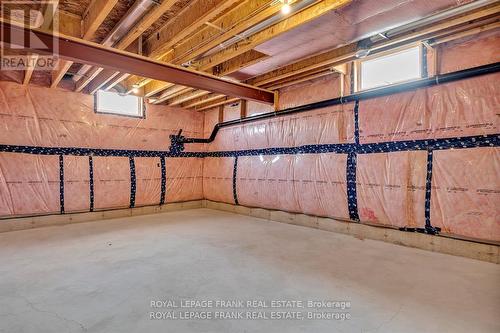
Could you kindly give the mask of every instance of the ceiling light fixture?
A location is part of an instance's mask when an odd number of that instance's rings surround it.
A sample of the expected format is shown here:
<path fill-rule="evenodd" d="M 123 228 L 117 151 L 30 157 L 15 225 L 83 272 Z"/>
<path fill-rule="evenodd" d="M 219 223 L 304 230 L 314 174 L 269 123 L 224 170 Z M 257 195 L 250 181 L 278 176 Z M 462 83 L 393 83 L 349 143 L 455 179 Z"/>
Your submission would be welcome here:
<path fill-rule="evenodd" d="M 288 2 L 290 1 L 288 0 L 282 0 L 283 4 L 281 8 L 281 10 L 282 14 L 286 15 L 290 13 L 291 9 L 291 8 Z"/>

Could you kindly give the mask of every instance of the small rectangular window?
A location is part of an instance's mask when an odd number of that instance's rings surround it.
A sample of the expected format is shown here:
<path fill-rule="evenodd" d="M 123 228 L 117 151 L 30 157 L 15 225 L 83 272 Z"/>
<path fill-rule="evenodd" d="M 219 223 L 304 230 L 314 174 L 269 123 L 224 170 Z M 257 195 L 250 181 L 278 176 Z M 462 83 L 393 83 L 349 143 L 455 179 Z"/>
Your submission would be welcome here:
<path fill-rule="evenodd" d="M 416 46 L 404 50 L 385 55 L 367 58 L 369 59 L 359 61 L 359 86 L 360 90 L 365 90 L 403 82 L 421 78 L 421 55 L 420 46 Z"/>
<path fill-rule="evenodd" d="M 122 95 L 115 92 L 102 91 L 98 91 L 96 95 L 96 112 L 103 113 L 127 116 L 136 117 L 143 117 L 144 111 L 143 98 L 133 95 Z"/>

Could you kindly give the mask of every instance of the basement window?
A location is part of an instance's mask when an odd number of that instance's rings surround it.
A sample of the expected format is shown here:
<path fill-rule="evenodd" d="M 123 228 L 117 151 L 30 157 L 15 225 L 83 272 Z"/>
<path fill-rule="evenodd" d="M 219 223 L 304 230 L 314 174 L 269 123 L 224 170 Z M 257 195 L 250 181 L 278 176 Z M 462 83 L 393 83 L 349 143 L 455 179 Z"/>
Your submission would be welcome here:
<path fill-rule="evenodd" d="M 96 113 L 101 113 L 144 118 L 144 103 L 143 98 L 133 95 L 120 94 L 115 92 L 102 91 L 98 91 L 95 96 L 95 109 Z"/>
<path fill-rule="evenodd" d="M 358 66 L 358 90 L 365 90 L 414 80 L 422 78 L 421 61 L 422 54 L 420 46 L 403 49 L 405 50 L 394 51 L 380 55 L 376 55 L 359 61 Z"/>

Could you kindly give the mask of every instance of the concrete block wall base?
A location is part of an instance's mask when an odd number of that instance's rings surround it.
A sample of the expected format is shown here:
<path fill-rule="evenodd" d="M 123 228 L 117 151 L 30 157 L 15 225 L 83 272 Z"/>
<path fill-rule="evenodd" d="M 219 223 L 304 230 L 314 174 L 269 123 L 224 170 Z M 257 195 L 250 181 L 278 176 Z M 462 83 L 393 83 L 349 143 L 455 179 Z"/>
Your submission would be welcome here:
<path fill-rule="evenodd" d="M 163 205 L 138 207 L 121 209 L 107 210 L 90 212 L 74 213 L 24 217 L 0 219 L 0 233 L 41 227 L 45 226 L 58 225 L 86 222 L 111 219 L 123 217 L 161 213 L 172 211 L 191 209 L 202 208 L 203 200 L 190 201 L 175 203 L 168 203 Z"/>
<path fill-rule="evenodd" d="M 337 220 L 330 218 L 316 217 L 298 213 L 290 213 L 282 211 L 278 211 L 259 208 L 254 208 L 206 200 L 203 200 L 203 207 L 206 208 L 231 212 L 238 214 L 251 216 L 267 220 L 314 228 L 322 230 L 351 235 L 360 239 L 369 239 L 382 241 L 399 245 L 475 259 L 493 263 L 500 264 L 500 246 L 450 238 L 441 236 L 437 236 L 414 232 L 408 232 L 356 223 Z"/>

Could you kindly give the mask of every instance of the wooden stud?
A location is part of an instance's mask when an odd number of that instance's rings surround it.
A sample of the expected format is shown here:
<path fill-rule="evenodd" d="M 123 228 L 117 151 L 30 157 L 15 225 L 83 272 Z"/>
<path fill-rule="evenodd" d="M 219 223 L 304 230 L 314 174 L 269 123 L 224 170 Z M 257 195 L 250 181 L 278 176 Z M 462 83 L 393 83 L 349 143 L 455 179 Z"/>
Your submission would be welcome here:
<path fill-rule="evenodd" d="M 33 73 L 36 67 L 36 63 L 38 58 L 38 54 L 33 54 L 28 56 L 27 57 L 28 63 L 28 67 L 25 71 L 25 73 L 23 81 L 23 85 L 28 85 L 31 79 Z"/>
<path fill-rule="evenodd" d="M 240 107 L 240 119 L 246 118 L 247 114 L 247 100 L 241 100 Z"/>
<path fill-rule="evenodd" d="M 224 105 L 220 105 L 219 107 L 218 118 L 218 122 L 221 123 L 224 121 Z"/>

